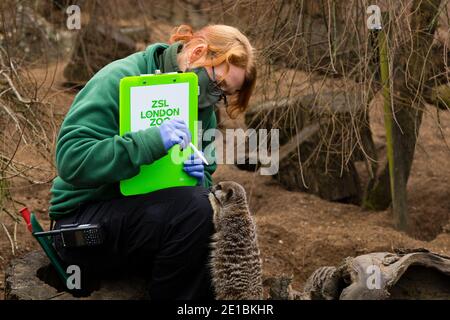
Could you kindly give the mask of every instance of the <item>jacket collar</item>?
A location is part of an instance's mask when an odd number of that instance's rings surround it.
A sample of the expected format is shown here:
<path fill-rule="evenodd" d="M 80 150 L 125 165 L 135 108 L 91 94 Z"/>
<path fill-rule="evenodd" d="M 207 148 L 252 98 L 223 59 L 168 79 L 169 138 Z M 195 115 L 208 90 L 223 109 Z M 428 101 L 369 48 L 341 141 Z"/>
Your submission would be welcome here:
<path fill-rule="evenodd" d="M 182 48 L 182 42 L 175 42 L 174 44 L 170 45 L 163 43 L 155 43 L 147 47 L 144 53 L 147 61 L 147 73 L 151 74 L 155 72 L 155 70 L 159 69 L 163 72 L 176 72 L 180 71 L 177 60 L 177 54 Z"/>
<path fill-rule="evenodd" d="M 151 45 L 150 45 L 146 48 L 144 52 L 144 56 L 147 66 L 147 68 L 146 73 L 151 74 L 155 73 L 155 70 L 160 69 L 161 69 L 161 59 L 162 55 L 165 50 L 165 49 L 169 47 L 169 45 L 164 43 L 155 43 Z"/>
<path fill-rule="evenodd" d="M 177 55 L 181 50 L 183 46 L 182 42 L 176 42 L 166 48 L 162 54 L 160 62 L 163 64 L 160 64 L 161 72 L 165 73 L 170 72 L 176 72 L 180 71 L 178 64 L 177 57 Z"/>

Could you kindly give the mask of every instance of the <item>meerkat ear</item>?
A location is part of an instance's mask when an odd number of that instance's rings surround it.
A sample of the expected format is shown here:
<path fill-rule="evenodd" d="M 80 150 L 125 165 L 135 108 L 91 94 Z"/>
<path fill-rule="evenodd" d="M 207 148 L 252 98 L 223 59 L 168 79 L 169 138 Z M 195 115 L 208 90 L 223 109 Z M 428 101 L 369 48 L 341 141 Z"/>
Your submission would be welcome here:
<path fill-rule="evenodd" d="M 226 200 L 228 200 L 232 197 L 233 193 L 233 189 L 231 188 L 230 187 L 227 191 L 226 196 Z"/>

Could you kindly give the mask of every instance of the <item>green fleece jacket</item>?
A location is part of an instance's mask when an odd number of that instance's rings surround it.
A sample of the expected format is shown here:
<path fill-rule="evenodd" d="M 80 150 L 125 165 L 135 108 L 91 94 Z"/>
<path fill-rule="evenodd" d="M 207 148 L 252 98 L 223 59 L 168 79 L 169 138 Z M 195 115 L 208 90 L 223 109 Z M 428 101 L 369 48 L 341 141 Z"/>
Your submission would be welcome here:
<path fill-rule="evenodd" d="M 56 147 L 56 164 L 59 176 L 54 179 L 51 191 L 52 195 L 49 213 L 51 218 L 55 220 L 74 211 L 83 203 L 122 197 L 119 188 L 119 181 L 138 175 L 141 165 L 149 164 L 167 154 L 157 126 L 119 136 L 119 83 L 122 77 L 153 73 L 158 69 L 165 73 L 179 71 L 176 56 L 182 43 L 170 44 L 157 43 L 150 46 L 144 51 L 133 54 L 123 59 L 112 62 L 95 74 L 82 90 L 77 95 L 61 126 Z M 199 109 L 198 117 L 202 124 L 203 129 L 216 128 L 217 122 L 214 111 L 214 106 Z M 216 169 L 216 163 L 205 167 L 204 187 L 212 186 L 212 174 Z M 202 142 L 203 149 L 211 142 Z"/>

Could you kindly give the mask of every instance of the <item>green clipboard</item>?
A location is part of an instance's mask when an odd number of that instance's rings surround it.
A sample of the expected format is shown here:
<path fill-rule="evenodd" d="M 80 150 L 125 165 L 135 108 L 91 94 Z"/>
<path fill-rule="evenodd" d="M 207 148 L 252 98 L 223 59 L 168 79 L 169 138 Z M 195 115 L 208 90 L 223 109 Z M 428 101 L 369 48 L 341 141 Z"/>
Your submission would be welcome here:
<path fill-rule="evenodd" d="M 191 135 L 193 144 L 197 147 L 198 133 L 197 123 L 198 117 L 198 77 L 194 72 L 184 73 L 153 74 L 121 78 L 120 84 L 120 112 L 120 135 L 161 125 L 163 121 L 177 117 L 183 119 L 188 125 Z M 183 160 L 187 159 L 193 152 L 189 147 L 182 151 L 179 145 L 175 145 L 169 150 L 167 155 L 148 165 L 142 165 L 138 174 L 132 178 L 120 181 L 120 190 L 123 195 L 134 195 L 147 193 L 158 190 L 178 186 L 193 186 L 197 185 L 197 179 L 190 176 L 183 170 Z"/>

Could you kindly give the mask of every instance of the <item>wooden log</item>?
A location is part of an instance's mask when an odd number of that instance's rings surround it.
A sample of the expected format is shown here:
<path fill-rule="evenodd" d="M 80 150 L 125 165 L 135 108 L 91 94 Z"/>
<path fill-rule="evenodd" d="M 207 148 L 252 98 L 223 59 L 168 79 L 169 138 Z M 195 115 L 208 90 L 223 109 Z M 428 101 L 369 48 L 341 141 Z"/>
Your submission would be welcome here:
<path fill-rule="evenodd" d="M 312 300 L 321 300 L 325 299 L 336 300 L 375 300 L 400 299 L 404 300 L 431 299 L 448 300 L 450 296 L 450 258 L 421 248 L 405 250 L 398 249 L 393 252 L 376 252 L 358 256 L 345 258 L 339 267 L 321 267 L 314 271 L 306 282 L 301 295 Z"/>

